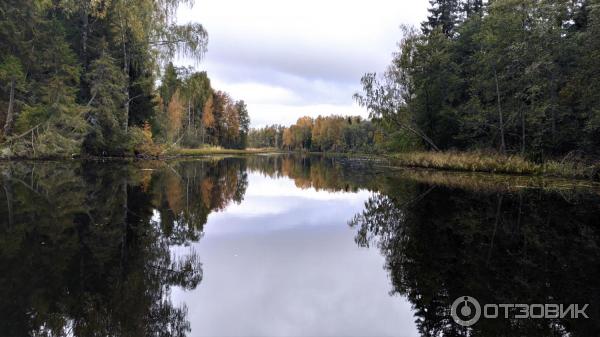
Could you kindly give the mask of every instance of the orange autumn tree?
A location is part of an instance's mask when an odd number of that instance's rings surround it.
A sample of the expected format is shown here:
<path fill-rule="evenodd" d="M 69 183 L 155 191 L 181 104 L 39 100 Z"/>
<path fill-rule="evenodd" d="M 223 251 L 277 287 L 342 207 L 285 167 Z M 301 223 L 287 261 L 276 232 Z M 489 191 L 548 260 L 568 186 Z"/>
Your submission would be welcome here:
<path fill-rule="evenodd" d="M 206 101 L 203 108 L 202 118 L 201 120 L 203 132 L 202 141 L 203 143 L 207 141 L 211 143 L 210 139 L 210 135 L 212 135 L 215 128 L 214 105 L 213 95 L 211 93 Z M 207 134 L 209 137 L 205 137 Z"/>
<path fill-rule="evenodd" d="M 182 120 L 184 112 L 184 106 L 180 94 L 179 90 L 177 90 L 172 97 L 168 105 L 167 110 L 167 139 L 170 141 L 176 141 L 182 127 Z"/>
<path fill-rule="evenodd" d="M 224 121 L 225 123 L 223 144 L 228 147 L 233 147 L 239 143 L 240 133 L 240 127 L 239 112 L 234 104 L 231 103 L 231 99 L 226 105 L 224 111 Z"/>
<path fill-rule="evenodd" d="M 292 132 L 290 128 L 285 128 L 283 134 L 283 147 L 287 149 L 287 150 L 291 150 L 293 148 L 294 144 L 294 140 Z"/>

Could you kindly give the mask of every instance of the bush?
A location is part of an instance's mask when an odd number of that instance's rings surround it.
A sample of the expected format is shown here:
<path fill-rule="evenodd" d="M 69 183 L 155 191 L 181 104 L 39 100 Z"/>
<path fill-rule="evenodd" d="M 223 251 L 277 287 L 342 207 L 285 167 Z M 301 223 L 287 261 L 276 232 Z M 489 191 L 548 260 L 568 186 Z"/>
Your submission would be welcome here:
<path fill-rule="evenodd" d="M 162 147 L 154 143 L 152 135 L 151 127 L 149 123 L 145 123 L 143 127 L 131 127 L 129 130 L 129 147 L 136 157 L 157 157 L 161 155 L 163 151 Z"/>

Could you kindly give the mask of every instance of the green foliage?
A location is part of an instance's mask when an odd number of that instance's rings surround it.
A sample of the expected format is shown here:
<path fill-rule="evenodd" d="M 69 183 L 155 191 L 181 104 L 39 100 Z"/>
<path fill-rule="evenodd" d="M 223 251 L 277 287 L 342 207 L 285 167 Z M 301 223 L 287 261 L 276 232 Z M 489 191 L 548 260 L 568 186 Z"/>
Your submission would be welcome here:
<path fill-rule="evenodd" d="M 1 88 L 8 92 L 8 105 L 5 118 L 4 119 L 4 136 L 10 136 L 12 133 L 15 118 L 14 114 L 16 102 L 15 93 L 17 93 L 24 90 L 25 76 L 20 61 L 15 57 L 11 55 L 8 55 L 3 62 L 0 63 L 0 81 L 6 84 Z"/>
<path fill-rule="evenodd" d="M 90 86 L 90 92 L 92 96 L 88 105 L 90 109 L 87 115 L 87 119 L 93 128 L 92 132 L 87 136 L 84 146 L 86 152 L 92 154 L 122 154 L 126 151 L 124 139 L 126 139 L 125 130 L 125 119 L 127 118 L 123 109 L 123 103 L 126 98 L 124 94 L 126 84 L 126 80 L 119 68 L 117 66 L 115 60 L 105 52 L 101 57 L 91 63 L 89 71 L 86 75 L 86 79 Z"/>
<path fill-rule="evenodd" d="M 3 89 L 6 90 L 12 81 L 16 82 L 16 84 L 22 91 L 24 88 L 25 80 L 25 76 L 22 65 L 18 58 L 12 55 L 8 55 L 0 64 L 0 80 L 2 80 Z"/>
<path fill-rule="evenodd" d="M 53 20 L 44 22 L 44 34 L 39 37 L 38 45 L 44 51 L 38 56 L 39 63 L 35 69 L 41 73 L 30 84 L 33 95 L 24 106 L 17 119 L 16 128 L 19 135 L 7 140 L 7 155 L 21 157 L 61 157 L 79 155 L 81 148 L 81 144 L 85 135 L 88 131 L 88 125 L 84 119 L 84 108 L 76 103 L 81 68 L 77 63 L 75 55 L 66 41 L 63 28 L 60 22 Z M 52 74 L 46 76 L 41 74 Z"/>
<path fill-rule="evenodd" d="M 283 140 L 283 135 L 285 127 L 280 125 L 271 125 L 261 128 L 254 128 L 249 131 L 248 139 L 249 147 L 254 148 L 282 148 Z"/>
<path fill-rule="evenodd" d="M 179 53 L 200 60 L 204 54 L 208 39 L 206 31 L 200 24 L 175 25 L 175 16 L 178 6 L 189 1 L 174 0 L 162 1 L 144 0 L 84 1 L 19 1 L 9 0 L 0 3 L 0 98 L 3 154 L 29 157 L 75 155 L 81 152 L 84 138 L 83 152 L 95 155 L 123 155 L 132 153 L 130 127 L 141 127 L 146 123 L 151 123 L 158 137 L 165 128 L 155 94 L 155 82 L 160 67 Z"/>
<path fill-rule="evenodd" d="M 392 153 L 403 153 L 413 151 L 421 148 L 420 140 L 414 135 L 403 130 L 398 130 L 391 132 L 385 137 L 387 139 L 383 141 L 383 148 L 385 152 Z"/>
<path fill-rule="evenodd" d="M 483 1 L 466 1 L 436 0 L 431 2 L 430 15 L 421 32 L 408 28 L 404 28 L 404 36 L 390 66 L 382 78 L 367 73 L 362 79 L 363 92 L 354 96 L 358 103 L 368 109 L 372 117 L 378 118 L 421 139 L 422 143 L 433 149 L 492 149 L 503 153 L 520 154 L 539 161 L 563 156 L 573 151 L 582 152 L 589 157 L 599 156 L 598 110 L 600 106 L 597 93 L 600 80 L 600 45 L 598 41 L 600 8 L 597 1 L 497 0 L 483 5 Z"/>
<path fill-rule="evenodd" d="M 162 147 L 154 143 L 151 128 L 147 122 L 143 127 L 139 127 L 135 126 L 130 129 L 130 134 L 128 147 L 133 150 L 134 154 L 138 157 L 157 157 L 161 155 L 163 151 Z"/>
<path fill-rule="evenodd" d="M 438 30 L 447 36 L 451 36 L 454 32 L 454 29 L 458 21 L 459 10 L 460 8 L 459 0 L 429 0 L 430 5 L 429 14 L 426 22 L 422 23 L 422 30 L 427 33 Z"/>
<path fill-rule="evenodd" d="M 243 149 L 247 147 L 248 143 L 248 135 L 250 128 L 250 119 L 247 108 L 246 103 L 242 100 L 235 102 L 235 109 L 237 110 L 239 118 L 239 126 L 240 132 L 239 141 L 236 147 Z"/>
<path fill-rule="evenodd" d="M 158 31 L 157 40 L 153 42 L 161 48 L 162 54 L 167 59 L 172 59 L 177 54 L 184 57 L 188 56 L 194 58 L 199 61 L 203 56 L 208 44 L 208 34 L 202 25 L 197 23 L 189 23 L 182 25 L 170 24 L 170 25 L 163 27 Z"/>

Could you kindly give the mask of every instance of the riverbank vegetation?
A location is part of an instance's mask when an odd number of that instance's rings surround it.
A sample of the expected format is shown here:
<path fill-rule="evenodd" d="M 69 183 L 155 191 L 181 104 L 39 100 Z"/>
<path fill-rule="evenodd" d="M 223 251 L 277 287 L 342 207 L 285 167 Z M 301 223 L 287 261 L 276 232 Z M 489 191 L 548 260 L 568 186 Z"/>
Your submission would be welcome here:
<path fill-rule="evenodd" d="M 325 152 L 345 153 L 349 152 L 360 153 L 381 153 L 406 150 L 413 150 L 419 147 L 416 139 L 409 139 L 394 130 L 387 130 L 382 127 L 382 122 L 375 120 L 366 120 L 358 116 L 351 116 L 347 117 L 334 115 L 332 116 L 321 116 L 313 118 L 307 116 L 299 118 L 297 122 L 289 127 L 275 125 L 251 130 L 249 136 L 249 144 L 253 147 L 274 147 L 289 151 Z"/>
<path fill-rule="evenodd" d="M 179 5 L 191 2 L 180 0 L 90 1 L 9 1 L 0 5 L 0 157 L 24 157 L 29 158 L 87 156 L 159 156 L 173 153 L 182 155 L 253 152 L 241 151 L 247 147 L 268 149 L 254 152 L 290 151 L 385 154 L 401 165 L 458 170 L 598 178 L 600 150 L 600 31 L 600 5 L 597 0 L 554 1 L 495 0 L 431 0 L 429 15 L 420 28 L 403 27 L 398 49 L 384 74 L 367 73 L 361 78 L 362 90 L 353 98 L 370 113 L 369 119 L 353 116 L 303 117 L 289 127 L 274 125 L 249 131 L 250 120 L 246 103 L 212 87 L 208 73 L 173 65 L 171 60 L 178 55 L 201 61 L 209 38 L 202 24 L 177 25 L 174 15 Z"/>
<path fill-rule="evenodd" d="M 355 95 L 357 102 L 368 109 L 372 117 L 382 119 L 409 137 L 416 137 L 426 147 L 434 151 L 455 149 L 461 151 L 477 149 L 492 150 L 501 154 L 518 155 L 539 163 L 558 158 L 569 157 L 597 158 L 600 153 L 600 61 L 600 6 L 596 0 L 548 1 L 501 0 L 485 2 L 480 0 L 432 0 L 429 15 L 420 30 L 410 27 L 403 27 L 403 37 L 388 69 L 381 77 L 371 72 L 362 78 L 363 91 Z"/>
<path fill-rule="evenodd" d="M 417 138 L 384 125 L 382 120 L 369 121 L 356 117 L 333 116 L 313 118 L 303 117 L 290 127 L 270 126 L 250 131 L 249 142 L 252 147 L 261 147 L 283 151 L 318 152 L 357 155 L 389 159 L 393 166 L 413 167 L 456 171 L 481 172 L 588 179 L 600 179 L 600 165 L 592 160 L 573 152 L 559 159 L 549 159 L 538 161 L 518 153 L 502 153 L 493 149 L 472 149 L 436 151 L 427 151 Z M 207 154 L 211 151 L 195 150 L 184 150 L 180 153 L 190 153 Z"/>
<path fill-rule="evenodd" d="M 336 152 L 391 153 L 396 162 L 402 165 L 442 169 L 598 178 L 600 150 L 600 28 L 600 2 L 593 0 L 559 1 L 500 0 L 487 2 L 480 0 L 430 0 L 429 16 L 419 29 L 403 26 L 403 37 L 389 67 L 383 75 L 368 72 L 361 80 L 363 91 L 354 95 L 355 101 L 370 112 L 370 120 L 339 116 L 311 118 L 303 117 L 290 127 L 274 126 L 252 131 L 250 137 L 252 146 L 273 146 L 288 150 Z"/>
<path fill-rule="evenodd" d="M 562 161 L 548 160 L 542 163 L 537 163 L 526 159 L 518 155 L 504 155 L 496 153 L 470 152 L 428 152 L 422 151 L 387 155 L 393 165 L 408 167 L 428 168 L 432 169 L 443 170 L 477 172 L 542 176 L 588 179 L 599 179 L 600 169 L 597 165 L 587 165 L 581 162 L 568 160 Z"/>
<path fill-rule="evenodd" d="M 209 36 L 201 24 L 176 24 L 175 14 L 179 5 L 194 2 L 179 0 L 90 1 L 18 1 L 8 0 L 0 5 L 0 157 L 68 157 L 81 155 L 104 156 L 126 156 L 136 154 L 158 155 L 174 145 L 194 146 L 201 143 L 237 148 L 244 148 L 249 121 L 245 102 L 233 100 L 227 93 L 212 89 L 207 73 L 174 67 L 169 61 L 180 55 L 200 62 L 206 50 Z"/>

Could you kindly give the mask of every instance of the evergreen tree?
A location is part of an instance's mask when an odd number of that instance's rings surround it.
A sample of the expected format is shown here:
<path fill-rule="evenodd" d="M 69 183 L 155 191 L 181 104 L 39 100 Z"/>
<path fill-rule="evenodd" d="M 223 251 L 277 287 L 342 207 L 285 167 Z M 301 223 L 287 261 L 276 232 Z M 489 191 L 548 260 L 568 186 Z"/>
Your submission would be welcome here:
<path fill-rule="evenodd" d="M 16 99 L 15 97 L 16 91 L 21 91 L 24 89 L 25 77 L 21 63 L 17 58 L 9 54 L 1 64 L 0 62 L 0 80 L 6 85 L 3 89 L 9 92 L 8 101 L 8 105 L 5 117 L 4 128 L 4 136 L 6 137 L 11 135 L 13 130 L 15 118 L 15 109 Z"/>
<path fill-rule="evenodd" d="M 69 156 L 80 153 L 83 138 L 88 131 L 88 127 L 83 117 L 83 107 L 76 102 L 81 70 L 75 54 L 66 41 L 64 28 L 61 22 L 55 19 L 51 19 L 42 23 L 40 32 L 36 37 L 33 42 L 40 52 L 37 58 L 37 64 L 33 67 L 34 73 L 31 79 L 31 97 L 17 118 L 16 127 L 20 134 L 18 139 L 10 143 L 13 154 L 20 156 Z M 23 137 L 26 133 L 29 137 Z"/>
<path fill-rule="evenodd" d="M 481 16 L 481 15 L 483 11 L 483 0 L 464 0 L 462 4 L 462 10 L 465 14 L 467 18 L 471 18 L 473 15 L 477 15 Z"/>
<path fill-rule="evenodd" d="M 241 101 L 236 102 L 235 107 L 237 109 L 239 118 L 240 137 L 240 141 L 238 147 L 242 149 L 247 147 L 248 143 L 248 136 L 250 125 L 250 120 L 246 104 L 243 100 L 239 100 Z"/>
<path fill-rule="evenodd" d="M 89 71 L 86 75 L 87 82 L 90 84 L 90 92 L 92 96 L 88 104 L 90 109 L 87 119 L 92 127 L 92 131 L 88 135 L 84 144 L 85 151 L 92 154 L 123 154 L 126 152 L 125 145 L 125 131 L 123 127 L 126 118 L 124 108 L 125 98 L 124 89 L 127 84 L 125 77 L 117 65 L 115 60 L 105 51 L 99 58 L 91 63 Z"/>
<path fill-rule="evenodd" d="M 480 1 L 463 1 L 458 8 L 455 1 L 432 1 L 429 19 L 423 25 L 422 33 L 406 33 L 388 70 L 382 78 L 367 73 L 362 79 L 364 93 L 356 96 L 358 102 L 369 110 L 374 118 L 378 118 L 399 130 L 409 131 L 432 148 L 491 149 L 504 153 L 518 153 L 540 161 L 577 153 L 591 159 L 600 154 L 600 125 L 598 91 L 599 75 L 598 16 L 600 4 L 597 0 L 555 1 L 496 0 L 484 3 Z"/>
<path fill-rule="evenodd" d="M 459 20 L 460 8 L 459 0 L 429 0 L 430 6 L 429 10 L 429 15 L 426 21 L 422 23 L 422 30 L 424 34 L 429 34 L 437 29 L 441 29 L 443 34 L 449 37 L 454 36 L 455 28 Z"/>

